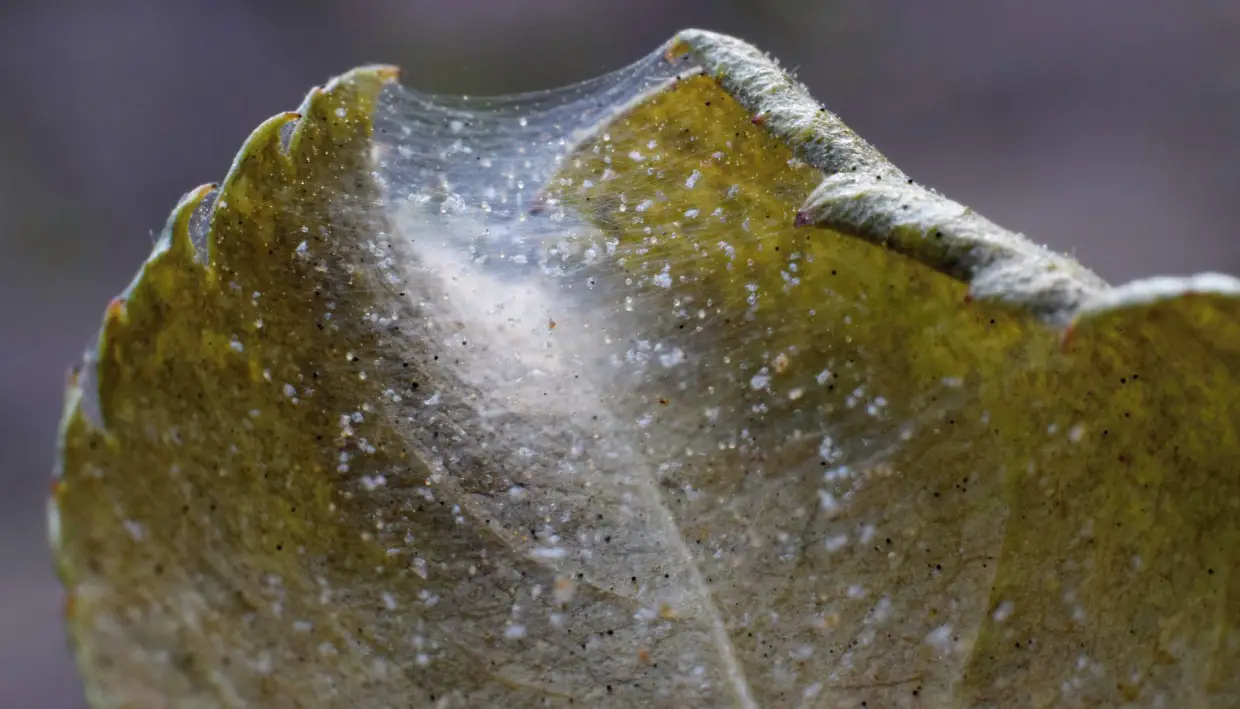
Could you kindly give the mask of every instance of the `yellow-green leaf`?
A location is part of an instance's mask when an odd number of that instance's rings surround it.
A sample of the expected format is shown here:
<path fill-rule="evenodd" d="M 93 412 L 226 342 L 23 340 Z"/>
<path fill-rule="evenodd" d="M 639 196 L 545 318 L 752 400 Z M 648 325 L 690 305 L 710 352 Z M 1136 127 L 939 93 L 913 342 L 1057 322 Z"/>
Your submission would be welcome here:
<path fill-rule="evenodd" d="M 751 46 L 716 34 L 688 30 L 636 65 L 578 86 L 519 97 L 458 100 L 401 88 L 388 68 L 354 70 L 256 130 L 222 184 L 192 191 L 173 212 L 158 247 L 126 292 L 108 307 L 99 341 L 72 376 L 50 522 L 80 669 L 94 706 L 1222 707 L 1240 704 L 1240 443 L 1240 283 L 1223 275 L 1153 279 L 1117 287 L 911 180 Z"/>

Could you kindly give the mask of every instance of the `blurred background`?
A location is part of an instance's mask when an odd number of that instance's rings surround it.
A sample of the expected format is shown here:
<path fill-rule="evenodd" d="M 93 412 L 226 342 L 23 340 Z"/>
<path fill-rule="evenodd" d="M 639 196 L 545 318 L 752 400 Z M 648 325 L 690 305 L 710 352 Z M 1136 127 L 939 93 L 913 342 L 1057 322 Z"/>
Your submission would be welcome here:
<path fill-rule="evenodd" d="M 442 92 L 483 94 L 553 87 L 615 69 L 650 51 L 682 27 L 698 26 L 739 35 L 778 56 L 828 106 L 913 176 L 1007 226 L 1077 257 L 1114 282 L 1155 273 L 1240 269 L 1240 3 L 1091 0 L 901 2 L 897 0 L 455 0 L 327 0 L 107 2 L 72 0 L 9 2 L 0 14 L 0 269 L 0 707 L 78 709 L 83 703 L 59 619 L 59 591 L 45 547 L 43 515 L 65 370 L 95 333 L 106 301 L 126 285 L 179 196 L 194 185 L 221 179 L 248 131 L 271 114 L 296 107 L 307 89 L 356 64 L 399 63 L 407 85 Z"/>

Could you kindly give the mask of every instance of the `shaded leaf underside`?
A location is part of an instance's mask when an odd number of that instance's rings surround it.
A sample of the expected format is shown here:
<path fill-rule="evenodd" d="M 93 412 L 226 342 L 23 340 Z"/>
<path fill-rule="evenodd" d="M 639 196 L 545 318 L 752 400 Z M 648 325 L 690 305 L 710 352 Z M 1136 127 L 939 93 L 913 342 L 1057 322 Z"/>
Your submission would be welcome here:
<path fill-rule="evenodd" d="M 70 603 L 67 615 L 90 700 L 97 706 L 899 706 L 1234 706 L 1240 698 L 1240 481 L 1235 472 L 1240 313 L 1234 280 L 1156 281 L 1111 290 L 1081 267 L 1005 232 L 906 179 L 752 48 L 727 38 L 689 31 L 669 48 L 664 83 L 631 94 L 574 136 L 533 213 L 511 222 L 476 214 L 484 194 L 463 192 L 463 211 L 417 176 L 425 158 L 399 129 L 422 98 L 402 92 L 389 69 L 355 70 L 254 132 L 222 186 L 194 191 L 174 211 L 159 247 L 122 298 L 109 307 L 98 345 L 71 383 L 52 510 L 53 542 Z M 483 265 L 459 234 L 493 234 L 505 227 L 557 245 L 539 264 Z M 471 180 L 447 153 L 435 170 Z"/>

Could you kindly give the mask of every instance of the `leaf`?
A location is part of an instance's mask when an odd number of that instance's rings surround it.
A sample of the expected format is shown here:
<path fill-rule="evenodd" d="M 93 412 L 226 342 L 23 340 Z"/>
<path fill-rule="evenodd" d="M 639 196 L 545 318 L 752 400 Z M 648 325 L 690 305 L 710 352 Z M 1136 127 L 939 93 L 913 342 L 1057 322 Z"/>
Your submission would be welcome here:
<path fill-rule="evenodd" d="M 273 117 L 250 137 L 223 183 L 190 192 L 173 213 L 154 254 L 106 314 L 99 342 L 71 376 L 49 522 L 79 664 L 93 706 L 928 706 L 1235 706 L 1240 696 L 1240 478 L 1235 474 L 1240 356 L 1240 282 L 1222 275 L 1152 279 L 1118 287 L 911 181 L 755 49 L 728 37 L 688 30 L 645 61 L 588 83 L 542 94 L 481 100 L 426 96 L 401 88 L 390 68 L 361 68 L 310 94 L 299 113 Z"/>

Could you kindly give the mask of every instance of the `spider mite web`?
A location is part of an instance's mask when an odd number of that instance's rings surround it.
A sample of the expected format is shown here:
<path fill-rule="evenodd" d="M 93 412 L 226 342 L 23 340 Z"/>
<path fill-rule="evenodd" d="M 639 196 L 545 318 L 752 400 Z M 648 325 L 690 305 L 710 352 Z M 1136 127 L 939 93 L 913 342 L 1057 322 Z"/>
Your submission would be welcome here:
<path fill-rule="evenodd" d="M 966 483 L 997 496 L 996 454 L 960 446 L 987 426 L 963 340 L 949 314 L 909 328 L 888 317 L 898 309 L 915 314 L 962 293 L 960 286 L 900 258 L 881 274 L 853 268 L 873 247 L 828 232 L 793 228 L 795 212 L 823 175 L 800 161 L 689 61 L 669 61 L 661 51 L 621 70 L 568 88 L 511 96 L 454 99 L 390 86 L 376 111 L 374 163 L 387 228 L 373 242 L 392 307 L 375 321 L 398 326 L 407 383 L 393 384 L 388 407 L 431 472 L 427 485 L 459 510 L 462 524 L 533 533 L 510 539 L 503 553 L 533 560 L 546 577 L 494 582 L 522 599 L 521 610 L 476 611 L 464 598 L 448 605 L 429 635 L 438 646 L 467 645 L 511 679 L 600 699 L 603 686 L 623 688 L 617 702 L 666 700 L 672 685 L 690 705 L 780 706 L 794 698 L 867 696 L 855 686 L 866 678 L 917 684 L 927 698 L 945 697 L 960 664 L 920 662 L 927 644 L 942 657 L 966 643 L 986 608 L 984 559 L 1001 532 L 1002 517 L 965 499 L 939 502 L 930 497 L 944 471 L 964 469 Z M 918 552 L 875 566 L 871 548 L 901 534 Z M 967 562 L 926 580 L 923 560 L 946 550 Z M 484 641 L 480 634 L 541 642 L 523 647 L 520 662 Z M 573 588 L 617 595 L 564 610 Z M 942 346 L 934 352 L 891 349 L 904 336 Z M 617 629 L 578 651 L 575 637 Z M 650 652 L 662 657 L 655 668 L 633 664 Z M 393 548 L 407 544 L 392 524 Z"/>
<path fill-rule="evenodd" d="M 471 283 L 456 290 L 454 307 L 507 314 L 504 323 L 539 342 L 496 354 L 496 359 L 515 356 L 552 335 L 563 336 L 566 315 L 594 321 L 600 346 L 574 341 L 573 357 L 603 358 L 577 365 L 630 372 L 625 387 L 647 379 L 650 363 L 669 371 L 688 359 L 685 343 L 664 329 L 693 321 L 698 332 L 733 323 L 722 293 L 712 299 L 677 286 L 688 282 L 675 266 L 710 251 L 727 255 L 727 271 L 737 271 L 737 248 L 747 241 L 759 246 L 792 224 L 786 212 L 795 209 L 822 174 L 785 155 L 798 184 L 766 184 L 742 167 L 727 170 L 725 153 L 783 147 L 772 141 L 755 139 L 761 128 L 745 126 L 747 141 L 711 141 L 731 129 L 713 125 L 699 141 L 690 122 L 680 123 L 675 104 L 653 122 L 641 118 L 631 123 L 620 120 L 643 103 L 688 82 L 709 83 L 688 57 L 670 61 L 661 50 L 623 69 L 568 87 L 505 96 L 467 97 L 425 94 L 395 84 L 388 89 L 376 115 L 375 155 L 396 254 L 388 263 L 387 280 L 417 294 L 420 287 L 442 298 L 433 281 L 456 269 L 453 278 Z M 727 198 L 742 193 L 762 194 L 762 215 L 744 211 L 755 204 L 740 199 L 704 214 L 691 192 L 704 180 L 697 164 L 723 163 Z M 763 336 L 743 326 L 716 328 L 714 345 L 729 353 Z M 763 283 L 742 283 L 745 303 L 735 323 L 754 322 L 764 300 Z M 794 253 L 780 273 L 783 292 L 800 285 L 796 273 L 816 255 Z M 875 413 L 886 404 L 880 392 L 852 391 L 850 406 Z M 772 367 L 761 367 L 742 377 L 757 391 Z M 664 150 L 663 137 L 691 135 Z M 687 246 L 658 255 L 660 242 Z M 944 390 L 960 388 L 962 382 L 948 377 Z M 831 259 L 838 267 L 851 255 L 845 251 Z M 667 313 L 651 311 L 665 305 L 663 295 L 673 300 Z M 815 383 L 832 375 L 826 369 L 815 372 Z M 716 89 L 715 101 L 735 103 Z M 615 228 L 618 220 L 629 221 L 633 229 Z M 773 203 L 784 211 L 772 216 Z"/>

